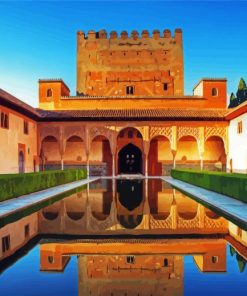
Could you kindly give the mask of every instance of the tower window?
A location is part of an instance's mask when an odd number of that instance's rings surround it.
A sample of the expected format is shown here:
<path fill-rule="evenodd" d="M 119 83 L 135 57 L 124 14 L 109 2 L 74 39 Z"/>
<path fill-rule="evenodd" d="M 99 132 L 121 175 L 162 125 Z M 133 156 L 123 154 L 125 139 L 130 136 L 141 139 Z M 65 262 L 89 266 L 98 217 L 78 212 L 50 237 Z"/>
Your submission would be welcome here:
<path fill-rule="evenodd" d="M 47 92 L 47 97 L 52 97 L 52 89 L 48 89 Z"/>
<path fill-rule="evenodd" d="M 216 88 L 212 88 L 212 96 L 218 96 L 218 89 Z"/>
<path fill-rule="evenodd" d="M 163 90 L 166 91 L 168 90 L 168 83 L 163 83 Z"/>
<path fill-rule="evenodd" d="M 134 86 L 126 86 L 126 94 L 129 95 L 133 95 L 134 93 Z"/>

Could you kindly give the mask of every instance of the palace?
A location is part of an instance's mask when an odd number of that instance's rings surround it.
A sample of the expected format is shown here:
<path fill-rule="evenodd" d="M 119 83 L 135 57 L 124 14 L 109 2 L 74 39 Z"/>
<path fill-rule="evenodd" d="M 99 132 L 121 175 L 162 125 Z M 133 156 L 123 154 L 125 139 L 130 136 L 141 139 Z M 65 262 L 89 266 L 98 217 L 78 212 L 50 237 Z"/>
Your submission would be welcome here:
<path fill-rule="evenodd" d="M 242 167 L 238 167 L 233 149 L 229 153 L 229 144 L 230 140 L 228 130 L 232 113 L 226 109 L 227 97 L 227 82 L 225 78 L 202 78 L 193 89 L 193 95 L 184 95 L 183 53 L 182 30 L 176 29 L 173 35 L 169 30 L 160 31 L 154 30 L 151 36 L 147 30 L 142 31 L 141 35 L 136 31 L 132 31 L 130 37 L 125 30 L 119 35 L 114 31 L 110 32 L 108 39 L 105 29 L 98 32 L 89 31 L 87 35 L 80 30 L 77 34 L 77 83 L 76 96 L 71 96 L 69 88 L 62 79 L 39 79 L 39 108 L 35 109 L 0 89 L 0 112 L 1 116 L 0 139 L 1 143 L 0 154 L 0 173 L 29 172 L 43 170 L 73 168 L 87 168 L 89 175 L 105 175 L 114 176 L 121 174 L 165 175 L 170 173 L 172 167 L 183 168 L 181 167 L 214 170 L 230 170 L 246 172 L 247 157 Z"/>

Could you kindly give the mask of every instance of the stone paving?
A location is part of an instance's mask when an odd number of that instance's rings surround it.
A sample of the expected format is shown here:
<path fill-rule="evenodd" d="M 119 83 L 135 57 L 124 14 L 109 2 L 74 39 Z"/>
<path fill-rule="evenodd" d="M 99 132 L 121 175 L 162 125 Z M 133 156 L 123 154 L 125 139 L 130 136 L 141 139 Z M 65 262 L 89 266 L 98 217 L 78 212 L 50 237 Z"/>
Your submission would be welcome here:
<path fill-rule="evenodd" d="M 168 177 L 162 177 L 162 179 L 175 187 L 192 196 L 196 198 L 199 202 L 203 202 L 222 212 L 225 216 L 231 220 L 236 221 L 243 223 L 247 226 L 247 204 L 225 195 L 214 192 L 179 180 L 166 176 Z"/>
<path fill-rule="evenodd" d="M 100 178 L 98 177 L 94 177 L 96 178 L 92 178 L 80 180 L 65 184 L 57 186 L 40 191 L 21 196 L 20 197 L 1 202 L 0 203 L 0 218 L 6 217 L 10 214 L 17 212 L 26 208 L 32 205 L 34 205 L 47 200 L 62 193 L 66 192 L 96 180 Z"/>

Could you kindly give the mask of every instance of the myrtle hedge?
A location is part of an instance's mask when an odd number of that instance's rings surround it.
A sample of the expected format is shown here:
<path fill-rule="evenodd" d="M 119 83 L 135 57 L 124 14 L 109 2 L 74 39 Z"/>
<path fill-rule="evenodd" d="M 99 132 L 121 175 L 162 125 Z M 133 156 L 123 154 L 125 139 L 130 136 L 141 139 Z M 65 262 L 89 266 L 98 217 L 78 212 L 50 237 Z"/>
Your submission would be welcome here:
<path fill-rule="evenodd" d="M 42 190 L 59 185 L 82 179 L 86 178 L 86 171 L 81 169 L 69 169 L 71 170 L 57 171 L 49 171 L 32 173 L 14 174 L 4 174 L 0 175 L 0 201 L 6 200 L 34 192 Z"/>
<path fill-rule="evenodd" d="M 202 171 L 190 170 L 183 170 L 173 169 L 171 172 L 171 176 L 174 178 L 212 191 L 226 195 L 247 203 L 247 175 L 245 174 L 230 173 L 218 172 Z"/>

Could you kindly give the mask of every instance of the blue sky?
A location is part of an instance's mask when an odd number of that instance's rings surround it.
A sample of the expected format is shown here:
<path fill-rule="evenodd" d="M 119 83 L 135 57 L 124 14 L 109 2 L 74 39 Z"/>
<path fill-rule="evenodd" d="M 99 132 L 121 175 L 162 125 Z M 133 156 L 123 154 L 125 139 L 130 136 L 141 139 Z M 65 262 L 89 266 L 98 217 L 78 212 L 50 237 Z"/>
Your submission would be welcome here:
<path fill-rule="evenodd" d="M 37 82 L 39 78 L 63 78 L 70 88 L 73 96 L 76 91 L 76 31 L 81 30 L 86 32 L 91 29 L 98 30 L 103 28 L 107 30 L 127 31 L 148 29 L 150 32 L 154 29 L 162 30 L 169 27 L 173 32 L 176 27 L 183 29 L 185 76 L 185 94 L 192 94 L 192 89 L 201 77 L 226 77 L 228 81 L 228 93 L 235 92 L 240 78 L 244 77 L 247 81 L 247 19 L 246 15 L 247 7 L 247 2 L 227 1 L 190 2 L 184 1 L 171 2 L 165 1 L 158 2 L 154 1 L 90 1 L 68 2 L 64 1 L 42 2 L 35 1 L 23 2 L 14 2 L 6 1 L 0 3 L 0 87 L 34 106 L 38 106 L 38 86 Z"/>

